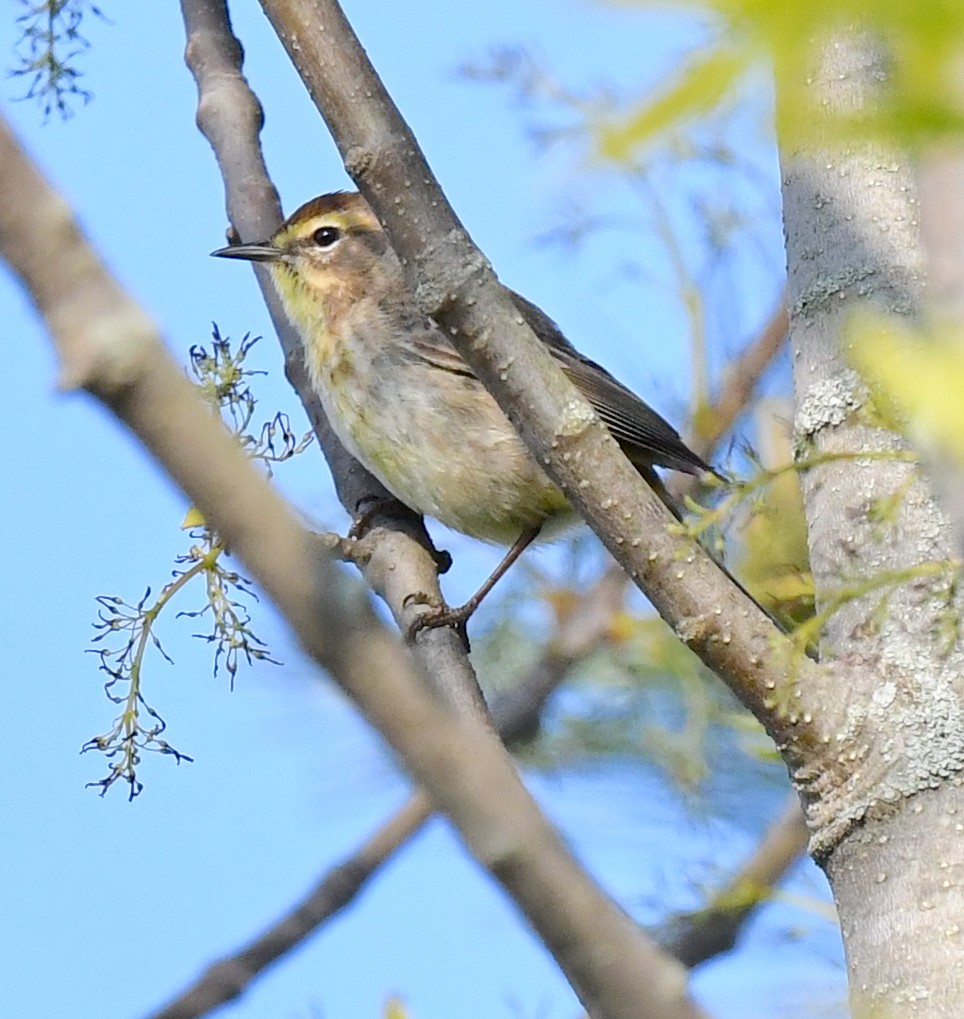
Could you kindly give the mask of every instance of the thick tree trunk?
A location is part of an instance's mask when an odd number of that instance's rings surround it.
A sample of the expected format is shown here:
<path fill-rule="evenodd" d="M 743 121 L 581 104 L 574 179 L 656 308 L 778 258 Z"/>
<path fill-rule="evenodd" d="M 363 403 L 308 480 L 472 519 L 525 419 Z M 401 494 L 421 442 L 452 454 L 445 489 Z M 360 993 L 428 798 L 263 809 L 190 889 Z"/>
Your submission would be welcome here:
<path fill-rule="evenodd" d="M 946 781 L 938 788 L 899 799 L 890 815 L 881 809 L 844 839 L 829 858 L 826 868 L 838 907 L 848 962 L 851 1008 L 854 1019 L 960 1019 L 964 1011 L 964 794 L 958 784 Z"/>
<path fill-rule="evenodd" d="M 867 144 L 847 147 L 836 138 L 819 153 L 782 153 L 798 442 L 801 452 L 866 451 L 870 456 L 814 468 L 803 479 L 818 610 L 846 586 L 856 594 L 827 622 L 821 658 L 833 667 L 840 681 L 826 686 L 829 713 L 841 719 L 828 771 L 806 780 L 814 853 L 827 869 L 839 912 L 849 967 L 853 1016 L 880 1019 L 908 1015 L 959 1019 L 964 1013 L 964 798 L 957 778 L 964 764 L 964 713 L 962 709 L 962 647 L 957 626 L 961 607 L 949 570 L 907 580 L 907 571 L 952 557 L 955 538 L 919 467 L 886 455 L 905 450 L 902 439 L 878 426 L 868 394 L 848 362 L 848 319 L 861 306 L 889 316 L 920 317 L 926 282 L 911 161 Z M 834 114 L 858 111 L 876 99 L 887 78 L 879 52 L 869 40 L 856 34 L 839 36 L 825 48 L 823 64 L 812 80 L 818 106 Z"/>

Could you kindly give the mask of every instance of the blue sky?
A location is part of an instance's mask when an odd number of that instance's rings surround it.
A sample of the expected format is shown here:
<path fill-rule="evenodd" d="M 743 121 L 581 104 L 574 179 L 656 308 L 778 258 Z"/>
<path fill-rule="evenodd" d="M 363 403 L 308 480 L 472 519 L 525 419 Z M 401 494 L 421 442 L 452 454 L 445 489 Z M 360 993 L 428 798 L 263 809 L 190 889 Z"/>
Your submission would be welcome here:
<path fill-rule="evenodd" d="M 7 826 L 2 912 L 8 923 L 0 997 L 4 1014 L 20 1017 L 138 1017 L 163 1003 L 206 965 L 255 935 L 405 798 L 406 782 L 341 697 L 305 662 L 268 606 L 258 612 L 259 630 L 286 665 L 242 671 L 232 694 L 189 627 L 171 623 L 162 631 L 174 668 L 155 658 L 147 676 L 147 696 L 168 719 L 170 742 L 196 759 L 192 765 L 148 758 L 141 768 L 147 791 L 132 805 L 119 788 L 102 800 L 84 784 L 102 777 L 105 762 L 77 751 L 114 718 L 88 647 L 98 593 L 137 599 L 148 584 L 160 588 L 183 546 L 184 499 L 103 411 L 83 396 L 58 394 L 50 346 L 19 289 L 0 275 L 7 357 L 0 618 L 7 693 L 0 750 L 0 787 Z M 576 342 L 677 422 L 686 413 L 687 323 L 663 248 L 640 231 L 604 230 L 574 252 L 536 241 L 577 207 L 646 225 L 643 207 L 577 145 L 538 148 L 526 132 L 536 114 L 519 109 L 508 89 L 464 81 L 457 68 L 505 44 L 527 44 L 569 84 L 651 88 L 707 30 L 670 13 L 529 0 L 475 5 L 355 2 L 345 8 L 458 211 L 505 281 L 544 306 Z M 221 184 L 206 143 L 194 128 L 194 85 L 182 62 L 183 32 L 175 5 L 105 5 L 111 24 L 88 22 L 92 48 L 82 61 L 95 100 L 67 122 L 44 121 L 35 105 L 12 102 L 21 84 L 5 81 L 6 114 L 42 166 L 71 201 L 107 262 L 162 326 L 176 357 L 208 339 L 213 319 L 226 335 L 265 333 L 254 359 L 270 375 L 256 384 L 266 416 L 281 407 L 300 423 L 250 272 L 208 257 L 225 229 Z M 349 1019 L 380 1015 L 387 996 L 400 994 L 416 1019 L 573 1016 L 578 1006 L 550 960 L 441 824 L 436 821 L 399 856 L 353 907 L 222 1013 L 236 1018 Z M 668 892 L 679 906 L 694 904 L 694 883 L 711 882 L 745 853 L 784 793 L 774 784 L 762 790 L 742 822 L 691 816 L 650 769 L 628 762 L 531 777 L 537 795 L 593 871 L 641 918 Z M 830 1015 L 844 993 L 837 935 L 805 908 L 776 907 L 752 926 L 738 960 L 707 966 L 695 979 L 696 992 L 716 1017 L 789 1017 L 812 1005 Z M 698 252 L 691 195 L 665 169 L 659 182 L 709 295 L 709 330 L 720 351 L 732 350 L 772 311 L 782 270 L 776 168 L 758 130 L 763 101 L 733 125 L 771 191 L 732 184 L 759 213 L 755 237 L 739 260 L 710 263 Z M 247 53 L 246 71 L 267 109 L 264 148 L 288 211 L 316 193 L 348 185 L 333 145 L 255 4 L 232 12 Z M 346 520 L 315 450 L 279 473 L 278 482 L 309 518 L 321 526 L 343 528 Z M 458 560 L 448 588 L 455 599 L 471 590 L 492 562 L 492 550 L 442 534 Z M 800 895 L 827 898 L 821 877 L 803 864 L 792 882 Z M 0 49 L 8 54 L 16 38 L 8 19 Z"/>

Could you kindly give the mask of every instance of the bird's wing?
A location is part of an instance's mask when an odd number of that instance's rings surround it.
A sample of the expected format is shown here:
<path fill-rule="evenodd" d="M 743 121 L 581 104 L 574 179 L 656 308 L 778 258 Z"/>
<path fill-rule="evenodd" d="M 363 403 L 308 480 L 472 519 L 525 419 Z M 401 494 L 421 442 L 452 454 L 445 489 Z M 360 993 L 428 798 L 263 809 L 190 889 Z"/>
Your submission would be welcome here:
<path fill-rule="evenodd" d="M 559 362 L 563 371 L 582 393 L 632 461 L 643 466 L 664 466 L 696 475 L 712 470 L 699 456 L 687 447 L 675 429 L 643 401 L 599 365 L 580 354 L 565 338 L 553 321 L 535 305 L 514 292 L 510 292 L 517 307 L 533 330 Z M 437 368 L 475 379 L 474 373 L 438 328 L 427 327 L 411 334 L 415 356 Z"/>
<path fill-rule="evenodd" d="M 564 336 L 554 322 L 539 308 L 520 295 L 512 292 L 514 302 L 530 326 L 560 363 L 564 372 L 583 394 L 630 459 L 636 464 L 664 466 L 692 474 L 715 473 L 699 456 L 687 447 L 675 429 L 648 405 L 601 366 L 580 354 Z"/>
<path fill-rule="evenodd" d="M 583 394 L 631 460 L 646 465 L 664 466 L 692 474 L 700 474 L 712 470 L 698 455 L 688 448 L 674 428 L 654 410 L 597 364 L 581 356 L 552 350 L 564 372 Z"/>
<path fill-rule="evenodd" d="M 475 380 L 475 374 L 469 366 L 446 338 L 438 326 L 427 326 L 423 329 L 413 331 L 409 334 L 412 341 L 412 355 L 435 368 Z"/>

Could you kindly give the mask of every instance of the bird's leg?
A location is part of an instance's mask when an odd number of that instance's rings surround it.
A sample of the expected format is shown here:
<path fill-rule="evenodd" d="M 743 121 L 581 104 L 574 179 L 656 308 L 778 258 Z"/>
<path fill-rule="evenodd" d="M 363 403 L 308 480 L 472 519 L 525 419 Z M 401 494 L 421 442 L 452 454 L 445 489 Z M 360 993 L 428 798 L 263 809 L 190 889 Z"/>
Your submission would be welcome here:
<path fill-rule="evenodd" d="M 537 526 L 526 529 L 511 547 L 492 573 L 470 599 L 462 605 L 455 608 L 441 607 L 432 612 L 421 614 L 410 626 L 407 633 L 408 642 L 412 642 L 421 629 L 453 626 L 461 630 L 464 636 L 465 624 L 491 590 L 540 533 L 541 527 Z"/>

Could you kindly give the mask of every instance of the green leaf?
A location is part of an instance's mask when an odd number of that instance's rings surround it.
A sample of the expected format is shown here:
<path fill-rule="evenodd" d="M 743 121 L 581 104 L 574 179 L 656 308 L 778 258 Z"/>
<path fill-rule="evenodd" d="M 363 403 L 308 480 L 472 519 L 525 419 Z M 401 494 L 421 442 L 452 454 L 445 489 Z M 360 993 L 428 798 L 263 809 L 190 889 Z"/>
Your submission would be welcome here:
<path fill-rule="evenodd" d="M 651 143 L 668 130 L 675 129 L 686 119 L 707 114 L 719 103 L 747 65 L 748 54 L 727 48 L 713 50 L 708 56 L 691 62 L 675 85 L 656 99 L 630 114 L 623 123 L 605 126 L 600 129 L 599 142 L 601 152 L 606 158 L 616 161 L 625 161 L 633 151 Z"/>
<path fill-rule="evenodd" d="M 877 400 L 907 422 L 907 430 L 913 439 L 925 443 L 940 453 L 964 463 L 964 358 L 964 338 L 945 332 L 934 336 L 918 333 L 895 321 L 878 315 L 865 314 L 855 317 L 848 331 L 852 342 L 852 358 L 855 366 L 872 386 Z"/>

